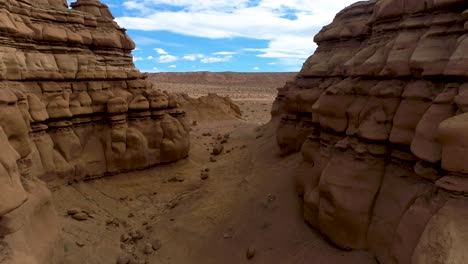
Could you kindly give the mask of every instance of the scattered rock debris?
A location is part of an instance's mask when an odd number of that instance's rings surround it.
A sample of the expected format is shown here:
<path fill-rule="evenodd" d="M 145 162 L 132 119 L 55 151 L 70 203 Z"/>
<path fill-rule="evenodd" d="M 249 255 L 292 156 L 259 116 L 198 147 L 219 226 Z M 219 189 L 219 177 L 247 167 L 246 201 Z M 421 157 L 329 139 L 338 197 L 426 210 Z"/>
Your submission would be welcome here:
<path fill-rule="evenodd" d="M 256 256 L 256 252 L 255 248 L 251 247 L 249 247 L 246 252 L 246 258 L 250 260 L 250 259 L 254 258 L 255 254 Z"/>

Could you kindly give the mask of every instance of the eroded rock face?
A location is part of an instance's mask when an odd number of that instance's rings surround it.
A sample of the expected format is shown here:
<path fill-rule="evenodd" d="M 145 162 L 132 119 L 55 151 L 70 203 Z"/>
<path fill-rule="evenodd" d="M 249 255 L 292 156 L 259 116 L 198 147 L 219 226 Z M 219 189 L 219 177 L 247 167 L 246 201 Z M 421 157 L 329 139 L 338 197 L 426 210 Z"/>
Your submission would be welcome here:
<path fill-rule="evenodd" d="M 116 24 L 108 7 L 97 0 L 79 0 L 68 9 L 66 0 L 7 0 L 0 2 L 0 115 L 0 227 L 0 259 L 6 263 L 25 263 L 50 264 L 59 263 L 63 250 L 60 240 L 60 230 L 48 189 L 42 181 L 46 181 L 52 187 L 79 180 L 144 168 L 161 163 L 172 162 L 187 156 L 189 148 L 189 127 L 176 99 L 155 89 L 135 67 L 132 61 L 131 50 L 136 47 L 124 30 Z"/>
<path fill-rule="evenodd" d="M 466 94 L 468 64 L 466 58 L 467 45 L 465 40 L 468 35 L 466 1 L 390 0 L 358 2 L 338 13 L 332 24 L 326 26 L 315 38 L 319 48 L 305 63 L 297 78 L 280 89 L 271 115 L 279 121 L 277 140 L 283 154 L 302 151 L 303 163 L 296 171 L 299 192 L 304 197 L 304 218 L 335 244 L 345 249 L 371 249 L 381 263 L 443 263 L 468 262 L 464 252 L 454 252 L 468 243 L 463 233 L 454 234 L 463 229 L 463 214 L 457 215 L 456 210 L 467 210 L 464 194 L 468 193 L 467 137 Z M 444 226 L 453 222 L 453 228 L 445 231 Z M 430 251 L 438 257 L 423 254 Z"/>

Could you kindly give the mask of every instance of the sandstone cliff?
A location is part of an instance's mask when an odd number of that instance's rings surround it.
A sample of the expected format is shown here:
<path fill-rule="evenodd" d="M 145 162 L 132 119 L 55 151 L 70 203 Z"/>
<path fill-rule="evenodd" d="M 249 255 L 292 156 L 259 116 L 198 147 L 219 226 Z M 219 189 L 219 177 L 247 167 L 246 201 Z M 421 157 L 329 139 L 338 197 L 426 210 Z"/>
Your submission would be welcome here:
<path fill-rule="evenodd" d="M 177 97 L 156 90 L 133 65 L 131 52 L 135 45 L 122 28 L 115 23 L 108 7 L 97 0 L 79 0 L 68 8 L 65 0 L 8 0 L 0 2 L 0 149 L 0 263 L 59 263 L 63 250 L 60 241 L 59 229 L 48 189 L 41 180 L 47 181 L 52 186 L 125 171 L 145 168 L 156 164 L 174 161 L 187 156 L 189 147 L 188 128 L 184 113 L 178 106 Z"/>
<path fill-rule="evenodd" d="M 468 141 L 466 135 L 468 128 L 467 98 L 468 84 L 468 3 L 462 0 L 381 0 L 356 3 L 337 14 L 336 18 L 315 37 L 319 49 L 305 62 L 297 78 L 280 89 L 271 115 L 279 121 L 277 139 L 283 154 L 301 151 L 304 163 L 296 171 L 299 192 L 304 196 L 304 218 L 335 244 L 345 249 L 370 249 L 381 263 L 468 263 L 468 256 L 465 249 L 468 242 L 468 223 L 466 219 L 468 186 Z"/>

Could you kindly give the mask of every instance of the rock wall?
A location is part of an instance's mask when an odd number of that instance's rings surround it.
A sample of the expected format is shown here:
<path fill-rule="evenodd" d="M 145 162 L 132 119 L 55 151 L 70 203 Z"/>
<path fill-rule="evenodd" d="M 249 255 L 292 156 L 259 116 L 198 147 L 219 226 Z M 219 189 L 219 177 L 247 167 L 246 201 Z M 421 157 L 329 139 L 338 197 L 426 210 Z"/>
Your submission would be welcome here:
<path fill-rule="evenodd" d="M 68 9 L 66 0 L 2 0 L 0 4 L 0 146 L 2 150 L 0 154 L 0 263 L 59 263 L 64 249 L 60 241 L 60 230 L 48 189 L 43 181 L 53 186 L 130 170 L 141 169 L 161 163 L 171 162 L 186 157 L 189 149 L 189 128 L 176 97 L 155 89 L 135 67 L 132 61 L 131 51 L 135 46 L 124 30 L 116 24 L 107 6 L 96 0 L 79 0 Z"/>
<path fill-rule="evenodd" d="M 370 249 L 381 263 L 468 263 L 468 256 L 463 248 L 468 244 L 468 222 L 466 218 L 468 187 L 468 112 L 468 2 L 461 0 L 380 0 L 358 2 L 338 13 L 333 22 L 327 26 L 314 38 L 319 48 L 305 63 L 297 78 L 280 89 L 272 111 L 273 117 L 279 121 L 277 140 L 283 154 L 301 151 L 304 163 L 296 170 L 298 191 L 304 198 L 304 216 L 307 222 L 319 230 L 334 244 L 344 249 Z"/>

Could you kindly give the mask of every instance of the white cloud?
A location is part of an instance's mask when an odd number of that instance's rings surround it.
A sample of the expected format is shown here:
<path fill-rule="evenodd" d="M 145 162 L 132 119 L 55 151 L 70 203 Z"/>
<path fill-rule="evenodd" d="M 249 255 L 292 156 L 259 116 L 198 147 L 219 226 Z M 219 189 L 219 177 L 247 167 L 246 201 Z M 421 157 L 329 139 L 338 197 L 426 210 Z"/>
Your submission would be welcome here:
<path fill-rule="evenodd" d="M 176 68 L 178 66 L 174 65 L 170 65 L 169 68 Z"/>
<path fill-rule="evenodd" d="M 194 61 L 198 58 L 194 55 L 184 55 L 182 58 L 183 60 Z"/>
<path fill-rule="evenodd" d="M 146 57 L 147 60 L 153 60 L 154 58 L 154 57 L 150 55 L 151 56 Z"/>
<path fill-rule="evenodd" d="M 290 0 L 286 1 L 278 0 L 259 0 L 254 4 L 248 0 L 133 0 L 124 2 L 124 6 L 133 10 L 146 9 L 137 16 L 129 16 L 117 18 L 118 23 L 125 28 L 150 31 L 163 30 L 186 35 L 214 39 L 240 37 L 269 41 L 268 47 L 262 49 L 250 50 L 258 52 L 258 57 L 271 58 L 299 58 L 303 60 L 312 53 L 316 46 L 313 42 L 313 36 L 325 25 L 331 22 L 337 12 L 357 0 Z M 173 9 L 157 9 L 162 4 L 177 7 L 177 11 L 169 11 Z M 234 54 L 221 51 L 219 56 L 230 55 Z"/>
<path fill-rule="evenodd" d="M 201 54 L 187 54 L 182 57 L 183 60 L 192 61 L 196 61 L 197 59 L 201 59 L 205 57 L 205 55 Z"/>
<path fill-rule="evenodd" d="M 223 55 L 221 56 L 228 55 L 233 55 L 237 54 L 237 52 L 223 51 L 219 52 L 211 53 L 214 55 Z"/>
<path fill-rule="evenodd" d="M 133 41 L 139 45 L 143 46 L 147 45 L 160 44 L 161 42 L 160 40 L 143 36 L 137 35 L 133 36 L 132 37 Z"/>
<path fill-rule="evenodd" d="M 159 57 L 158 61 L 161 63 L 168 63 L 173 62 L 178 60 L 178 57 L 177 56 L 169 55 L 163 55 Z"/>
<path fill-rule="evenodd" d="M 229 56 L 219 57 L 206 57 L 201 59 L 200 62 L 205 64 L 210 63 L 226 62 L 231 60 L 234 57 L 230 55 Z"/>
<path fill-rule="evenodd" d="M 154 48 L 154 50 L 155 50 L 157 54 L 163 55 L 167 55 L 168 54 L 164 49 L 160 48 Z"/>
<path fill-rule="evenodd" d="M 144 60 L 144 58 L 142 57 L 133 57 L 133 61 L 135 62 Z"/>
<path fill-rule="evenodd" d="M 138 1 L 127 1 L 123 3 L 123 6 L 127 9 L 131 9 L 138 10 L 142 12 L 146 12 L 146 11 L 144 6 L 139 4 Z"/>
<path fill-rule="evenodd" d="M 256 66 L 252 69 L 256 71 L 260 70 L 261 69 L 257 66 Z"/>
<path fill-rule="evenodd" d="M 270 62 L 270 63 L 267 64 L 269 65 L 276 65 L 278 63 L 274 62 Z"/>

